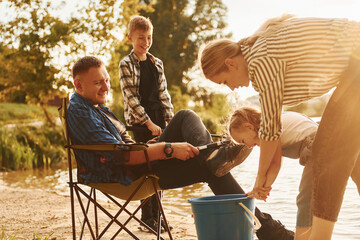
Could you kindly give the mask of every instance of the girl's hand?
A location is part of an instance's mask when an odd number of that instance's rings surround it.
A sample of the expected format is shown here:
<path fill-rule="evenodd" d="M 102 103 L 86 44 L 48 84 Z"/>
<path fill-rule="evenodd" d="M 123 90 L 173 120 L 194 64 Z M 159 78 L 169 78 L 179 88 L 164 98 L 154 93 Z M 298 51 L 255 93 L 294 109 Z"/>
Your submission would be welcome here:
<path fill-rule="evenodd" d="M 249 198 L 251 198 L 255 197 L 257 199 L 266 201 L 267 197 L 270 195 L 271 187 L 254 187 L 252 191 L 248 193 L 244 194 Z"/>

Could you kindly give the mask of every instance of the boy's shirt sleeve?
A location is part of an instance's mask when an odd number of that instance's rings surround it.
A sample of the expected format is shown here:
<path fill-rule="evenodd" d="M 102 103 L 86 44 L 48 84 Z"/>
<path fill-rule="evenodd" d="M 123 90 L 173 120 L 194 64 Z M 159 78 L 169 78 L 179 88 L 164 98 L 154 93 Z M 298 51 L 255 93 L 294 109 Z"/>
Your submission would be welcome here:
<path fill-rule="evenodd" d="M 131 66 L 124 60 L 120 62 L 119 69 L 120 85 L 123 92 L 124 100 L 124 105 L 131 109 L 132 116 L 138 120 L 140 124 L 144 124 L 146 122 L 150 119 L 145 110 L 140 104 L 140 100 L 138 94 L 138 92 L 139 84 L 135 84 L 135 80 L 133 76 L 136 74 L 132 71 Z M 130 119 L 126 119 L 127 123 L 130 124 L 128 121 Z"/>
<path fill-rule="evenodd" d="M 159 72 L 159 99 L 164 110 L 164 118 L 165 120 L 169 120 L 173 118 L 174 114 L 173 110 L 173 106 L 171 103 L 171 98 L 169 93 L 168 92 L 167 87 L 167 83 L 166 78 L 164 73 L 164 69 L 163 62 L 159 59 L 157 59 L 157 61 Z"/>

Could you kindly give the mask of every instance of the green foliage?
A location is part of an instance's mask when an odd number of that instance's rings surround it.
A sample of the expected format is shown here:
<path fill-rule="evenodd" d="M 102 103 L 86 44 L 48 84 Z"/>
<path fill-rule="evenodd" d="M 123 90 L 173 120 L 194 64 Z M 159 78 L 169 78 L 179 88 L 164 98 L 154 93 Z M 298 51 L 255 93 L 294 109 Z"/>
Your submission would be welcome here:
<path fill-rule="evenodd" d="M 169 93 L 171 96 L 171 101 L 174 107 L 174 112 L 176 112 L 182 109 L 188 109 L 188 103 L 191 97 L 187 94 L 183 94 L 181 91 L 181 88 L 178 86 L 173 86 L 169 89 Z"/>
<path fill-rule="evenodd" d="M 212 133 L 221 134 L 226 134 L 226 119 L 230 113 L 231 109 L 228 103 L 226 95 L 222 94 L 214 94 L 209 96 L 211 97 L 207 101 L 206 108 L 204 103 L 206 102 L 200 101 L 195 102 L 195 107 L 192 109 L 199 115 L 207 129 Z"/>
<path fill-rule="evenodd" d="M 70 26 L 58 18 L 54 17 L 50 14 L 51 2 L 38 0 L 32 1 L 7 1 L 9 9 L 15 12 L 17 15 L 14 19 L 0 25 L 0 38 L 3 43 L 0 47 L 1 57 L 5 61 L 0 64 L 0 70 L 3 74 L 0 78 L 0 83 L 2 90 L 0 93 L 0 97 L 5 100 L 10 97 L 14 92 L 19 91 L 25 92 L 27 101 L 45 105 L 48 99 L 59 93 L 60 86 L 66 86 L 67 83 L 60 73 L 60 68 L 55 66 L 52 61 L 58 49 L 65 46 L 73 40 Z"/>
<path fill-rule="evenodd" d="M 65 157 L 65 151 L 63 147 L 65 145 L 64 138 L 61 133 L 61 129 L 56 129 L 50 128 L 45 125 L 43 127 L 39 128 L 28 126 L 5 129 L 0 130 L 0 168 L 4 170 L 11 170 L 35 168 L 47 166 L 47 167 L 53 164 L 58 163 Z"/>

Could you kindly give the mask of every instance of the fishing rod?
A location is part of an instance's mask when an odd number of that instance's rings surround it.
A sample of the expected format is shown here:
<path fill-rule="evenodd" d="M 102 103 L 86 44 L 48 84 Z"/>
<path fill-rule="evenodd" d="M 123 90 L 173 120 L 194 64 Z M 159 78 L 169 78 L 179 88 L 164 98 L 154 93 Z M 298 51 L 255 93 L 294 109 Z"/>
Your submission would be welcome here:
<path fill-rule="evenodd" d="M 229 139 L 225 139 L 227 140 L 224 140 L 208 144 L 196 147 L 201 151 L 202 150 L 214 148 L 217 148 L 230 143 L 232 141 Z"/>

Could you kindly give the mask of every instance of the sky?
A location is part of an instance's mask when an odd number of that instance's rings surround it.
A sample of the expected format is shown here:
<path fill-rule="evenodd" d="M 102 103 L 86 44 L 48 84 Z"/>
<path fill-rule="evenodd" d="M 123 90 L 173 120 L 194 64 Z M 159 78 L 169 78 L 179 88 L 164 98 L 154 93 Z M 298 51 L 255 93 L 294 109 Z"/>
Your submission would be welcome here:
<path fill-rule="evenodd" d="M 297 17 L 314 17 L 337 18 L 345 18 L 360 21 L 360 0 L 223 0 L 223 2 L 228 8 L 228 17 L 227 19 L 229 31 L 233 33 L 234 40 L 239 40 L 252 34 L 257 30 L 264 21 L 270 18 L 280 16 L 285 13 L 293 14 Z M 250 96 L 257 94 L 251 87 L 246 88 L 240 88 L 235 91 L 240 95 L 241 99 L 245 99 Z M 230 92 L 230 89 L 225 89 L 224 92 Z"/>

